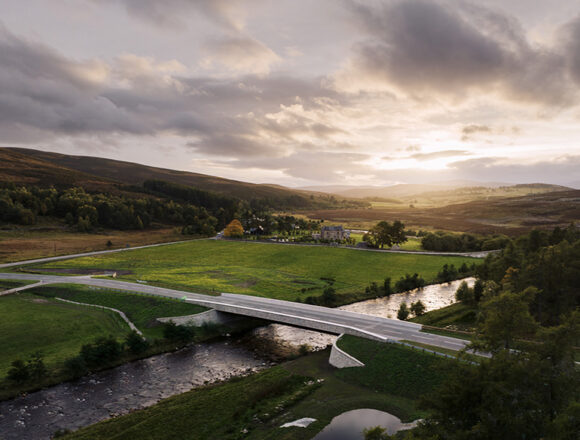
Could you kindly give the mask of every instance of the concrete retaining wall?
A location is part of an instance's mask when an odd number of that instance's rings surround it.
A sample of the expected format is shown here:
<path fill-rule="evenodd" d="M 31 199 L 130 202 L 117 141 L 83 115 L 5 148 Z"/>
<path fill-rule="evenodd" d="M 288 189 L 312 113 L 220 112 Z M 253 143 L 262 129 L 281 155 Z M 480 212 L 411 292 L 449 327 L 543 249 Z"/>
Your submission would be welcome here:
<path fill-rule="evenodd" d="M 365 364 L 342 350 L 337 346 L 337 341 L 343 336 L 341 335 L 333 343 L 329 359 L 329 364 L 337 368 L 360 367 L 364 367 Z"/>
<path fill-rule="evenodd" d="M 204 324 L 213 324 L 224 325 L 236 320 L 240 319 L 239 317 L 212 309 L 198 314 L 174 317 L 165 317 L 157 318 L 157 321 L 164 323 L 173 322 L 178 325 L 184 325 L 201 326 Z"/>

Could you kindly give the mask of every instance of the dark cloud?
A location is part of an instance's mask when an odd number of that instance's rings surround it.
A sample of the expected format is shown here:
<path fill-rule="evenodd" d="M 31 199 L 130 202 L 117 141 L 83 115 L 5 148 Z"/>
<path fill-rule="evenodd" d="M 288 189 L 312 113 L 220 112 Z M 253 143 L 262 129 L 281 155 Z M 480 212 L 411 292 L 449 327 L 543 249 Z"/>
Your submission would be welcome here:
<path fill-rule="evenodd" d="M 580 85 L 580 15 L 565 26 L 564 30 L 566 42 L 566 46 L 568 55 L 568 66 L 571 76 L 579 87 Z"/>
<path fill-rule="evenodd" d="M 470 124 L 463 127 L 462 132 L 465 135 L 470 135 L 476 133 L 487 133 L 491 132 L 491 128 L 489 126 L 485 125 Z"/>
<path fill-rule="evenodd" d="M 479 134 L 484 133 L 488 134 L 492 132 L 492 128 L 486 125 L 471 124 L 463 127 L 462 130 L 462 141 L 467 141 L 471 139 L 475 135 Z"/>
<path fill-rule="evenodd" d="M 471 153 L 467 151 L 461 150 L 445 150 L 429 153 L 417 153 L 410 156 L 412 158 L 421 161 L 437 159 L 444 158 L 470 155 Z"/>
<path fill-rule="evenodd" d="M 173 30 L 187 28 L 188 18 L 195 12 L 201 13 L 218 25 L 228 29 L 239 30 L 242 25 L 239 15 L 242 9 L 240 1 L 234 0 L 166 0 L 162 1 L 154 0 L 93 0 L 94 2 L 103 3 L 116 3 L 122 5 L 130 15 L 158 27 Z"/>
<path fill-rule="evenodd" d="M 177 62 L 159 63 L 152 59 L 128 55 L 121 56 L 108 65 L 98 60 L 78 61 L 72 60 L 39 43 L 25 41 L 2 29 L 0 36 L 0 127 L 11 141 L 29 142 L 52 136 L 94 135 L 119 133 L 137 135 L 156 136 L 168 131 L 191 138 L 190 147 L 201 153 L 211 155 L 238 155 L 245 157 L 263 155 L 270 157 L 287 154 L 290 145 L 303 142 L 302 137 L 309 136 L 323 140 L 344 132 L 343 128 L 319 120 L 309 114 L 344 105 L 346 101 L 335 91 L 326 88 L 322 79 L 304 79 L 281 76 L 266 76 L 246 75 L 233 78 L 188 77 L 182 75 L 182 66 Z M 274 117 L 279 113 L 285 113 L 279 118 Z"/>
<path fill-rule="evenodd" d="M 498 91 L 508 99 L 560 105 L 573 103 L 576 97 L 571 91 L 567 78 L 565 57 L 557 51 L 543 48 L 529 43 L 524 31 L 516 20 L 479 6 L 465 2 L 410 0 L 398 0 L 375 6 L 365 3 L 357 3 L 352 6 L 356 16 L 370 37 L 356 45 L 354 49 L 354 68 L 363 78 L 370 77 L 395 87 L 409 95 L 440 94 L 452 95 L 456 99 L 464 98 L 473 90 Z"/>

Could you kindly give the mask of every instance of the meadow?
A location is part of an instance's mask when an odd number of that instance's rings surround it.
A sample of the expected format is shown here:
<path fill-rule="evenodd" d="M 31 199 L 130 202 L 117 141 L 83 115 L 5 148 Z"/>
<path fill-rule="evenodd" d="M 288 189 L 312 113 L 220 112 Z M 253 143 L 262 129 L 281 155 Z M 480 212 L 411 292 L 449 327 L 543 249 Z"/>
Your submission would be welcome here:
<path fill-rule="evenodd" d="M 54 285 L 30 290 L 35 294 L 47 298 L 57 297 L 77 302 L 106 306 L 123 311 L 129 320 L 133 322 L 146 338 L 163 338 L 163 328 L 156 323 L 156 318 L 161 317 L 192 315 L 205 311 L 204 307 L 168 298 L 154 297 L 88 286 L 68 285 Z"/>
<path fill-rule="evenodd" d="M 362 292 L 372 282 L 382 283 L 387 276 L 394 281 L 407 274 L 419 273 L 428 283 L 433 281 L 443 264 L 453 264 L 458 268 L 464 261 L 469 265 L 478 260 L 466 257 L 384 253 L 320 246 L 308 246 L 213 240 L 202 240 L 154 248 L 56 262 L 28 268 L 70 271 L 94 269 L 123 272 L 120 278 L 204 293 L 228 292 L 261 296 L 289 300 L 304 300 L 307 296 L 320 295 L 330 281 L 338 294 Z"/>
<path fill-rule="evenodd" d="M 41 351 L 48 367 L 58 366 L 66 359 L 77 355 L 82 345 L 89 343 L 100 336 L 112 335 L 118 338 L 124 337 L 130 330 L 125 322 L 115 312 L 60 302 L 51 298 L 46 298 L 27 293 L 0 297 L 0 348 L 0 379 L 6 375 L 12 361 L 18 358 L 25 360 L 35 352 Z"/>

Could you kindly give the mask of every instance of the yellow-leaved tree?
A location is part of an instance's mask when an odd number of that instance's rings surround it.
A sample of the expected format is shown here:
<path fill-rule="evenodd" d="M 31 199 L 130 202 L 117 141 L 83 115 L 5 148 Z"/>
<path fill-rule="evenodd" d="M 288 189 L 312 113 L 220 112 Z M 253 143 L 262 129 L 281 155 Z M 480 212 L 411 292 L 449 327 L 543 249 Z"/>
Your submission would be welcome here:
<path fill-rule="evenodd" d="M 235 219 L 234 219 L 227 225 L 224 231 L 224 235 L 225 237 L 236 238 L 240 238 L 243 236 L 244 230 L 242 225 L 239 220 Z"/>

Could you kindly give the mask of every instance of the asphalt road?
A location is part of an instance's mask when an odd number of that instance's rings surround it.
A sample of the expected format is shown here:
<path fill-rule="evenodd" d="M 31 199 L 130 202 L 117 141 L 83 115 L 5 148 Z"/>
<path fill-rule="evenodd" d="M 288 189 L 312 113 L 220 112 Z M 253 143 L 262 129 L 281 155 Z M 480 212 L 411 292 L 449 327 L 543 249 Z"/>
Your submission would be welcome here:
<path fill-rule="evenodd" d="M 305 304 L 237 294 L 222 294 L 218 297 L 152 286 L 109 279 L 93 278 L 89 276 L 61 276 L 38 274 L 0 273 L 0 279 L 35 281 L 45 284 L 78 284 L 180 299 L 222 311 L 267 319 L 273 321 L 319 330 L 325 330 L 332 333 L 351 333 L 377 340 L 406 340 L 454 350 L 461 350 L 469 341 L 421 332 L 422 326 L 418 324 L 335 309 Z"/>

